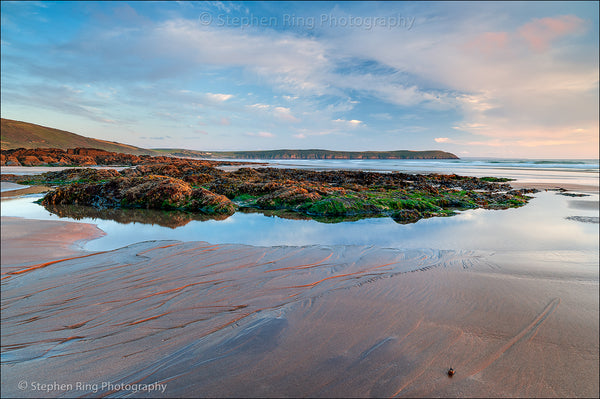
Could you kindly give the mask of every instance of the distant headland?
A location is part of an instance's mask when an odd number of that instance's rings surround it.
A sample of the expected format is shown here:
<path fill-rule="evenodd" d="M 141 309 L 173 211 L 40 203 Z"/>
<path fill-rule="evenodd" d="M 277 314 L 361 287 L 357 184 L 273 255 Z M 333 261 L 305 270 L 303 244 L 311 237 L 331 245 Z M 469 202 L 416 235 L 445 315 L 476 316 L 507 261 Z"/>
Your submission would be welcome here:
<path fill-rule="evenodd" d="M 174 156 L 191 157 L 216 158 L 241 159 L 460 159 L 452 153 L 437 150 L 421 151 L 400 150 L 394 151 L 364 151 L 360 152 L 350 151 L 335 151 L 319 149 L 313 149 L 295 150 L 289 149 L 258 151 L 233 151 L 211 152 L 203 152 L 187 150 L 165 149 L 154 149 L 157 151 L 167 153 Z"/>

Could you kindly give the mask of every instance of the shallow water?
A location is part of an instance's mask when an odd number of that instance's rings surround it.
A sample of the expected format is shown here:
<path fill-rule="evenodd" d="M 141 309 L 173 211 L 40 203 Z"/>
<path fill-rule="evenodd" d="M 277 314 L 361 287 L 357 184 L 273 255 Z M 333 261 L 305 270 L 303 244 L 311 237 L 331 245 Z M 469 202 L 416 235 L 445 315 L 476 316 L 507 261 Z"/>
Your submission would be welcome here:
<path fill-rule="evenodd" d="M 19 189 L 22 189 L 30 187 L 25 185 L 17 184 L 9 182 L 0 182 L 0 192 L 11 191 Z"/>
<path fill-rule="evenodd" d="M 452 217 L 424 219 L 414 224 L 401 225 L 388 218 L 372 218 L 352 222 L 322 223 L 312 220 L 294 220 L 265 216 L 260 213 L 246 213 L 238 212 L 224 220 L 190 220 L 184 225 L 174 228 L 140 222 L 120 223 L 113 220 L 85 217 L 78 220 L 66 217 L 60 218 L 39 205 L 32 202 L 41 195 L 34 195 L 23 198 L 2 200 L 1 216 L 16 216 L 34 219 L 76 221 L 96 224 L 107 234 L 86 244 L 84 249 L 94 251 L 114 249 L 141 241 L 159 240 L 205 241 L 217 244 L 230 243 L 266 246 L 291 245 L 370 245 L 393 248 L 412 248 L 510 250 L 527 249 L 531 250 L 588 249 L 598 248 L 598 224 L 584 223 L 567 217 L 598 217 L 598 194 L 573 199 L 550 191 L 537 193 L 530 203 L 521 208 L 502 210 L 469 210 Z M 156 211 L 148 213 L 169 220 L 169 212 Z M 175 213 L 173 217 L 180 223 L 181 213 Z M 148 223 L 157 222 L 146 215 Z M 139 212 L 125 210 L 123 214 Z"/>

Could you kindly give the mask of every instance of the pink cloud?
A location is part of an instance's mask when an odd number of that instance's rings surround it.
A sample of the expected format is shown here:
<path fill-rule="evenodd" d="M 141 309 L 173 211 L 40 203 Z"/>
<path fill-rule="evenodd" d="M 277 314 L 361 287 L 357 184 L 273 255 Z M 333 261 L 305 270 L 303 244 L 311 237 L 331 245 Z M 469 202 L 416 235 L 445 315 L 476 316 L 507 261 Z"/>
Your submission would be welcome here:
<path fill-rule="evenodd" d="M 509 36 L 507 32 L 485 32 L 467 43 L 466 48 L 470 50 L 488 55 L 491 55 L 498 52 L 503 51 L 507 48 L 507 45 L 509 40 Z"/>
<path fill-rule="evenodd" d="M 547 49 L 552 41 L 558 38 L 578 31 L 584 24 L 584 20 L 572 15 L 565 15 L 554 18 L 549 18 L 536 19 L 522 26 L 519 30 L 519 34 L 528 42 L 530 47 L 536 51 L 543 51 Z"/>

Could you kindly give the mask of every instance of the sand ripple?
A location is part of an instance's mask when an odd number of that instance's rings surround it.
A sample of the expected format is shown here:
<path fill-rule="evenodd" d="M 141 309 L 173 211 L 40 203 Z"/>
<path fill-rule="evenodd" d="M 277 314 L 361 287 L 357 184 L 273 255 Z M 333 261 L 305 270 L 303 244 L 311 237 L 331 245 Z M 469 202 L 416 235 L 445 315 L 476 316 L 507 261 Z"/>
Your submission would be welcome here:
<path fill-rule="evenodd" d="M 43 382 L 99 384 L 167 383 L 166 396 L 381 396 L 482 395 L 498 388 L 497 394 L 556 396 L 573 393 L 594 393 L 593 385 L 576 388 L 558 378 L 559 390 L 551 383 L 557 372 L 526 371 L 529 378 L 541 378 L 545 385 L 526 391 L 504 362 L 531 362 L 541 344 L 564 348 L 564 339 L 545 328 L 563 309 L 561 298 L 567 297 L 565 311 L 570 313 L 569 293 L 562 288 L 545 291 L 524 279 L 498 278 L 499 268 L 480 254 L 458 251 L 384 249 L 367 246 L 258 247 L 239 245 L 213 245 L 203 242 L 143 242 L 116 250 L 31 265 L 24 268 L 9 268 L 2 281 L 2 349 L 3 393 L 37 397 L 36 392 L 15 390 L 17 381 L 25 377 Z M 586 365 L 596 364 L 599 356 L 588 335 L 572 344 L 566 354 L 553 348 L 550 360 L 579 361 Z M 97 390 L 53 391 L 41 396 L 139 396 L 144 393 L 108 388 Z M 578 336 L 590 320 L 575 319 L 571 336 Z M 499 369 L 504 378 L 500 389 L 491 382 Z M 444 375 L 449 365 L 458 369 L 453 380 Z M 597 290 L 597 281 L 591 281 L 584 296 Z M 514 303 L 528 303 L 521 309 Z M 593 298 L 587 302 L 598 308 Z"/>

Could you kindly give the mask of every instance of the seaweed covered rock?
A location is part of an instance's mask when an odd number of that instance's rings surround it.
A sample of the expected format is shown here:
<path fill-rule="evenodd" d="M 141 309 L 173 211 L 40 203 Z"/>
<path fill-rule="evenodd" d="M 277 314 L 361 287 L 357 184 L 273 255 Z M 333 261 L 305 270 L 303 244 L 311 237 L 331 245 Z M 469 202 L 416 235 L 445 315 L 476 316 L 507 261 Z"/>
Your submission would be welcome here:
<path fill-rule="evenodd" d="M 233 214 L 235 211 L 235 205 L 226 197 L 212 192 L 203 188 L 198 188 L 193 190 L 189 204 L 184 208 L 187 210 L 200 212 L 210 214 Z"/>
<path fill-rule="evenodd" d="M 192 192 L 190 185 L 179 179 L 164 176 L 151 175 L 138 178 L 117 178 L 105 184 L 109 187 L 114 186 L 121 198 L 121 205 L 154 209 L 170 209 L 183 208 L 187 203 Z"/>
<path fill-rule="evenodd" d="M 78 182 L 82 183 L 106 181 L 113 178 L 120 176 L 119 172 L 113 169 L 76 168 L 64 169 L 66 170 L 48 172 L 32 177 L 26 176 L 21 179 L 25 181 L 40 183 L 51 183 L 60 184 Z"/>
<path fill-rule="evenodd" d="M 392 215 L 392 219 L 398 223 L 404 224 L 414 223 L 424 217 L 419 211 L 410 209 L 400 210 L 396 212 Z"/>
<path fill-rule="evenodd" d="M 61 187 L 46 195 L 42 201 L 42 205 L 56 205 L 75 204 L 99 207 L 122 207 L 156 209 L 176 209 L 200 211 L 202 212 L 232 214 L 235 210 L 235 206 L 227 198 L 203 189 L 195 190 L 187 183 L 179 179 L 165 176 L 150 175 L 142 177 L 117 177 L 106 182 L 92 183 L 74 183 L 65 187 Z"/>
<path fill-rule="evenodd" d="M 304 188 L 294 186 L 290 187 L 285 187 L 267 195 L 260 197 L 256 202 L 256 204 L 265 209 L 273 209 L 284 208 L 300 204 L 311 203 L 321 199 L 321 195 L 314 192 L 310 192 Z"/>
<path fill-rule="evenodd" d="M 210 161 L 148 156 L 138 156 L 138 165 L 120 171 L 83 168 L 76 168 L 29 177 L 28 184 L 45 184 L 66 185 L 47 195 L 43 201 L 47 204 L 80 204 L 106 208 L 120 208 L 174 209 L 203 214 L 233 214 L 237 209 L 252 209 L 279 214 L 295 213 L 318 220 L 356 220 L 367 217 L 391 217 L 399 223 L 413 223 L 423 218 L 454 215 L 457 210 L 478 209 L 502 209 L 524 206 L 530 198 L 525 194 L 534 193 L 534 189 L 512 189 L 506 179 L 493 177 L 481 178 L 444 174 L 419 175 L 396 172 L 386 173 L 346 170 L 322 171 L 274 168 L 242 168 L 229 172 L 216 168 L 216 161 Z M 106 160 L 110 153 L 89 151 L 53 152 L 54 157 L 64 156 L 93 157 Z"/>

